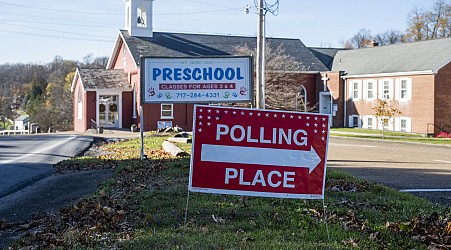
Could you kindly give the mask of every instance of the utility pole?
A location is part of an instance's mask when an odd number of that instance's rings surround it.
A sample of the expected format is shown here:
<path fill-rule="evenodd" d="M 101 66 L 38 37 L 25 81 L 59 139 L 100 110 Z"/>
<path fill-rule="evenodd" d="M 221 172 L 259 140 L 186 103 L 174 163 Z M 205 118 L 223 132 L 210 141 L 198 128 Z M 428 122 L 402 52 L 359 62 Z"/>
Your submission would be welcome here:
<path fill-rule="evenodd" d="M 257 86 L 256 91 L 257 96 L 256 109 L 265 109 L 265 13 L 265 4 L 264 0 L 259 0 L 258 9 L 258 25 L 257 48 L 257 70 L 256 74 Z"/>

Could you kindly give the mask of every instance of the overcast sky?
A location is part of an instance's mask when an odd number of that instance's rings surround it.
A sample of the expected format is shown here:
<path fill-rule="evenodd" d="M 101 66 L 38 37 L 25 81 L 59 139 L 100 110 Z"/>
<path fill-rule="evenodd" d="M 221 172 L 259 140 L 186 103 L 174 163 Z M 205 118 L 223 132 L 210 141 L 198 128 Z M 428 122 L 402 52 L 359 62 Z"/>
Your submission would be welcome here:
<path fill-rule="evenodd" d="M 67 59 L 81 60 L 85 56 L 92 53 L 94 57 L 110 55 L 119 29 L 124 29 L 124 0 L 79 0 L 75 1 L 35 0 L 0 0 L 0 63 L 49 63 L 57 55 Z M 280 0 L 278 16 L 267 13 L 267 36 L 272 37 L 295 38 L 302 40 L 309 47 L 339 47 L 342 41 L 350 38 L 358 31 L 363 28 L 369 29 L 374 34 L 391 29 L 403 31 L 407 28 L 407 18 L 410 11 L 415 7 L 430 9 L 435 0 L 389 0 L 369 1 L 347 0 L 316 0 L 312 1 L 298 0 Z M 254 36 L 257 34 L 257 24 L 258 18 L 253 0 L 154 0 L 154 31 L 211 34 L 223 34 Z M 251 6 L 251 14 L 244 14 L 245 5 Z M 269 4 L 276 0 L 267 0 Z"/>

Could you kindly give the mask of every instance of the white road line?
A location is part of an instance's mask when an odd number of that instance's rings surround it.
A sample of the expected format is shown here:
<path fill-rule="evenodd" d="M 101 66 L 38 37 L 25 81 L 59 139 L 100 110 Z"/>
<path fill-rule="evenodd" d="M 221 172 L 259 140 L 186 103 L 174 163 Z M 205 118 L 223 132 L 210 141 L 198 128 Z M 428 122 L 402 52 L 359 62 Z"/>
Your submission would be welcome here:
<path fill-rule="evenodd" d="M 74 135 L 71 136 L 69 136 L 68 139 L 64 140 L 52 145 L 48 146 L 44 148 L 41 148 L 35 151 L 27 153 L 24 153 L 22 156 L 8 160 L 6 160 L 0 161 L 0 165 L 8 164 L 14 162 L 24 159 L 33 155 L 42 153 L 53 149 L 61 146 L 62 145 L 67 143 L 77 137 Z"/>
<path fill-rule="evenodd" d="M 371 148 L 375 148 L 376 146 L 365 145 L 357 144 L 345 144 L 333 143 L 329 143 L 329 145 L 337 146 L 346 147 L 362 147 Z"/>
<path fill-rule="evenodd" d="M 433 161 L 445 163 L 450 163 L 451 165 L 451 161 L 439 160 L 435 160 Z"/>
<path fill-rule="evenodd" d="M 404 190 L 400 190 L 398 191 L 405 192 L 451 192 L 451 189 L 402 189 Z"/>

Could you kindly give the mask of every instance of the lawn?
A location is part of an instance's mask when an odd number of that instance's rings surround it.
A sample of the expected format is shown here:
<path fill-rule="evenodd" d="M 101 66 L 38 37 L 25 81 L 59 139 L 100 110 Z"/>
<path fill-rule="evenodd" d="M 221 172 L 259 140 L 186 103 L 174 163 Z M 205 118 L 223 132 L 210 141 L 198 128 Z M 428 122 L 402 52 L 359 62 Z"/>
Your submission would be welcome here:
<path fill-rule="evenodd" d="M 100 148 L 110 153 L 95 158 L 77 158 L 60 163 L 56 166 L 61 172 L 74 171 L 84 167 L 100 168 L 105 165 L 115 169 L 114 177 L 104 183 L 97 193 L 61 210 L 59 214 L 38 216 L 26 227 L 28 231 L 22 239 L 13 245 L 13 249 L 23 247 L 77 249 L 263 249 L 449 249 L 451 245 L 451 208 L 429 203 L 423 199 L 363 180 L 357 179 L 344 172 L 327 170 L 325 200 L 311 200 L 283 199 L 191 193 L 189 197 L 189 207 L 186 227 L 184 223 L 188 192 L 189 158 L 173 158 L 159 149 L 165 137 L 152 136 L 145 139 L 147 160 L 139 161 L 139 139 L 105 145 Z M 25 227 L 22 225 L 5 225 L 9 227 Z"/>
<path fill-rule="evenodd" d="M 435 138 L 427 137 L 423 135 L 419 134 L 399 132 L 389 131 L 384 131 L 384 139 L 382 136 L 382 131 L 378 130 L 367 129 L 355 128 L 332 128 L 330 131 L 330 135 L 333 136 L 349 137 L 358 138 L 370 139 L 385 140 L 402 141 L 409 142 L 424 143 L 444 145 L 451 145 L 451 139 L 447 138 Z"/>

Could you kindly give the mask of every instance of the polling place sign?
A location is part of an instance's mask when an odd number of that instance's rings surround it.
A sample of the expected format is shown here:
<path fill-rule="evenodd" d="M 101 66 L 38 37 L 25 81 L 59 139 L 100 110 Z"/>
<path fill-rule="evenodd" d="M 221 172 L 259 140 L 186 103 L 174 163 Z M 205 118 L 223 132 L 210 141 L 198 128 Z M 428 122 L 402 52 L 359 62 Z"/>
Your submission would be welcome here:
<path fill-rule="evenodd" d="M 177 103 L 193 103 L 244 102 L 251 101 L 253 93 L 252 57 L 179 57 L 175 58 L 159 57 L 141 57 L 141 82 L 142 94 L 141 98 L 143 103 L 162 103 L 166 102 Z"/>
<path fill-rule="evenodd" d="M 329 129 L 328 115 L 284 111 L 264 110 L 196 105 L 194 112 L 193 141 L 189 183 L 189 191 L 197 192 L 287 198 L 323 199 L 326 169 L 326 160 Z"/>

